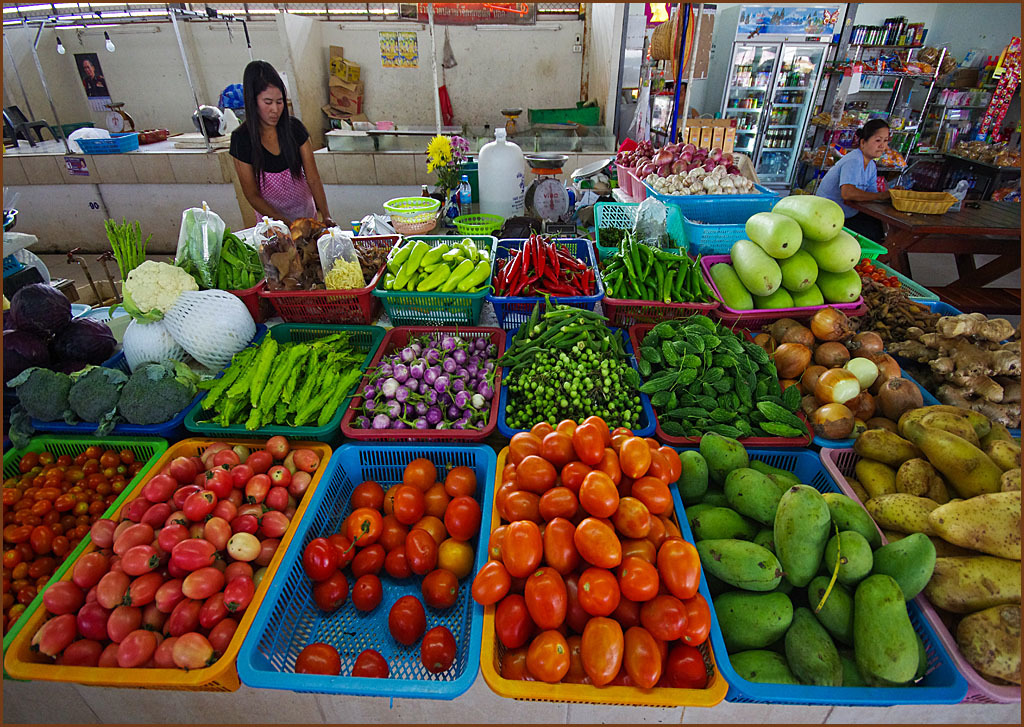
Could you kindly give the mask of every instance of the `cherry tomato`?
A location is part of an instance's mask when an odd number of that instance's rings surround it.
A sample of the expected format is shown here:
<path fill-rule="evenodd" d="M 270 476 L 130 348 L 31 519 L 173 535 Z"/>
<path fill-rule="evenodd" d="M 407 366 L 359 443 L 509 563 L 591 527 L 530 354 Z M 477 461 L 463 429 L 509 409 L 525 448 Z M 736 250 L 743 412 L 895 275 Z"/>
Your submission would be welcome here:
<path fill-rule="evenodd" d="M 500 601 L 495 611 L 495 631 L 498 638 L 507 649 L 516 649 L 526 644 L 537 629 L 530 615 L 524 597 L 518 594 L 509 594 Z"/>
<path fill-rule="evenodd" d="M 624 667 L 631 681 L 639 687 L 647 690 L 657 685 L 662 675 L 662 656 L 656 639 L 644 628 L 637 626 L 633 626 L 626 631 L 624 637 Z"/>
<path fill-rule="evenodd" d="M 578 598 L 582 609 L 592 616 L 608 616 L 615 610 L 621 597 L 620 587 L 613 573 L 605 568 L 586 568 L 579 577 L 578 586 Z"/>
<path fill-rule="evenodd" d="M 353 666 L 352 673 L 352 677 L 383 678 L 389 677 L 389 668 L 387 663 L 383 656 L 378 652 L 374 650 L 367 649 L 359 654 Z"/>
<path fill-rule="evenodd" d="M 426 624 L 426 617 L 422 603 L 415 596 L 407 595 L 398 599 L 390 610 L 388 621 L 390 633 L 398 642 L 406 646 L 410 646 L 418 640 L 424 632 Z"/>
<path fill-rule="evenodd" d="M 531 641 L 526 657 L 526 667 L 530 674 L 536 679 L 550 683 L 555 683 L 560 681 L 568 671 L 570 664 L 570 657 L 568 644 L 564 636 L 556 630 L 548 630 L 540 633 Z"/>
<path fill-rule="evenodd" d="M 462 495 L 471 496 L 475 493 L 477 484 L 476 476 L 474 472 L 471 468 L 464 466 L 458 466 L 451 469 L 446 476 L 444 483 L 444 491 L 452 498 Z"/>
<path fill-rule="evenodd" d="M 551 567 L 541 567 L 527 578 L 524 591 L 525 601 L 530 615 L 534 623 L 541 629 L 556 629 L 564 623 L 567 607 L 567 593 L 564 581 L 559 573 Z"/>
<path fill-rule="evenodd" d="M 490 605 L 498 602 L 508 594 L 511 586 L 511 578 L 506 568 L 500 560 L 490 560 L 479 570 L 474 578 L 471 589 L 471 593 L 475 601 L 482 605 Z"/>
<path fill-rule="evenodd" d="M 302 649 L 296 660 L 295 673 L 310 674 L 340 675 L 341 665 L 340 657 L 336 649 L 327 643 L 317 642 L 308 645 Z"/>
<path fill-rule="evenodd" d="M 650 563 L 640 558 L 634 557 L 624 558 L 618 572 L 618 582 L 623 596 L 633 601 L 644 602 L 654 598 L 658 593 L 660 581 L 658 569 Z"/>
<path fill-rule="evenodd" d="M 451 537 L 457 540 L 466 541 L 478 535 L 481 519 L 481 507 L 475 499 L 467 495 L 460 495 L 450 501 L 444 515 L 444 524 Z"/>
<path fill-rule="evenodd" d="M 450 608 L 458 601 L 459 589 L 458 578 L 450 571 L 439 568 L 428 573 L 424 578 L 421 585 L 423 600 L 428 606 L 438 609 Z"/>
<path fill-rule="evenodd" d="M 411 461 L 405 468 L 403 472 L 403 485 L 410 485 L 423 492 L 430 488 L 437 480 L 437 471 L 435 465 L 429 460 L 425 458 L 418 458 Z"/>
<path fill-rule="evenodd" d="M 382 583 L 379 577 L 373 574 L 364 574 L 357 579 L 352 588 L 352 592 L 351 596 L 353 604 L 359 610 L 365 612 L 369 612 L 375 609 L 380 603 L 382 599 Z"/>
<path fill-rule="evenodd" d="M 510 576 L 514 578 L 524 578 L 530 575 L 540 565 L 543 554 L 543 542 L 540 530 L 536 523 L 526 520 L 521 520 L 508 524 L 502 546 L 502 558 Z"/>
<path fill-rule="evenodd" d="M 699 646 L 707 640 L 710 630 L 710 610 L 708 604 L 701 594 L 697 593 L 694 597 L 683 601 L 687 615 L 687 624 L 682 637 L 683 641 L 692 646 Z"/>
<path fill-rule="evenodd" d="M 621 626 L 615 620 L 599 616 L 589 620 L 582 635 L 581 652 L 583 667 L 594 686 L 602 686 L 609 683 L 618 673 L 622 665 L 624 645 L 624 639 Z"/>
<path fill-rule="evenodd" d="M 606 522 L 596 518 L 587 517 L 577 525 L 574 535 L 574 544 L 581 557 L 595 566 L 609 569 L 617 566 L 621 563 L 622 551 L 621 544 L 613 528 Z"/>
<path fill-rule="evenodd" d="M 559 573 L 564 576 L 574 571 L 579 564 L 580 558 L 573 540 L 575 527 L 568 519 L 557 517 L 546 524 L 543 534 L 544 561 Z"/>
<path fill-rule="evenodd" d="M 659 573 L 670 594 L 683 601 L 693 598 L 697 593 L 700 581 L 701 571 L 699 556 L 695 547 L 690 543 L 680 538 L 672 538 L 664 541 L 658 551 L 657 564 Z"/>
<path fill-rule="evenodd" d="M 701 652 L 696 648 L 687 644 L 680 643 L 673 647 L 669 652 L 664 664 L 663 675 L 658 686 L 687 689 L 705 689 L 708 681 L 707 669 Z"/>
<path fill-rule="evenodd" d="M 335 570 L 328 578 L 316 583 L 312 589 L 314 601 L 319 609 L 325 613 L 332 613 L 339 609 L 345 602 L 348 596 L 348 580 L 342 572 Z"/>
<path fill-rule="evenodd" d="M 424 634 L 421 646 L 421 663 L 429 672 L 437 674 L 447 671 L 454 663 L 457 647 L 455 639 L 448 628 L 440 625 L 431 629 Z"/>
<path fill-rule="evenodd" d="M 338 568 L 338 554 L 334 546 L 325 538 L 315 538 L 304 548 L 302 560 L 304 569 L 307 575 L 314 581 L 326 581 Z"/>

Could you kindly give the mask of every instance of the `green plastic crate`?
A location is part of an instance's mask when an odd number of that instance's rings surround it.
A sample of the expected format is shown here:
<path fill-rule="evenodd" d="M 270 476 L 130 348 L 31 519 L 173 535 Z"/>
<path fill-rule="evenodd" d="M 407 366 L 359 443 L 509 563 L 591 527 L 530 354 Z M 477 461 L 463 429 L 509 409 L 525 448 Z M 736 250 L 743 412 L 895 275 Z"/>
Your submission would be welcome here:
<path fill-rule="evenodd" d="M 635 223 L 638 211 L 639 203 L 598 202 L 594 208 L 595 243 L 598 253 L 598 258 L 602 260 L 618 251 L 618 247 L 614 245 L 602 245 L 600 235 L 601 227 L 628 230 L 632 230 Z M 667 205 L 667 221 L 666 230 L 676 247 L 683 252 L 687 252 L 687 243 L 683 224 L 681 211 L 675 205 Z"/>
<path fill-rule="evenodd" d="M 493 236 L 451 235 L 437 236 L 409 235 L 405 240 L 422 240 L 433 248 L 445 243 L 456 243 L 464 239 L 471 239 L 480 250 L 486 250 L 490 256 L 492 271 L 486 283 L 481 290 L 475 293 L 454 293 L 398 291 L 385 290 L 383 275 L 372 295 L 380 298 L 391 323 L 394 327 L 433 325 L 440 326 L 461 325 L 476 326 L 479 322 L 484 301 L 492 286 L 494 256 L 498 238 Z"/>
<path fill-rule="evenodd" d="M 883 254 L 887 254 L 888 250 L 887 248 L 859 234 L 848 228 L 842 228 L 854 237 L 860 244 L 862 252 L 862 257 L 874 261 Z"/>
<path fill-rule="evenodd" d="M 34 437 L 24 449 L 12 448 L 5 453 L 3 459 L 3 473 L 4 479 L 21 475 L 17 464 L 25 453 L 49 451 L 56 456 L 67 455 L 74 457 L 94 445 L 113 450 L 129 449 L 135 456 L 137 461 L 144 461 L 143 466 L 101 517 L 110 517 L 132 493 L 158 459 L 169 448 L 166 439 L 134 437 L 104 437 L 44 436 Z M 53 583 L 61 579 L 77 558 L 91 542 L 91 537 L 87 534 L 76 547 L 68 553 L 62 563 L 15 623 L 9 627 L 3 638 L 3 651 L 5 655 L 10 644 L 30 617 L 42 604 L 43 593 Z M 11 679 L 4 670 L 4 679 Z"/>
<path fill-rule="evenodd" d="M 340 422 L 351 401 L 351 395 L 343 400 L 331 420 L 324 427 L 310 426 L 297 427 L 272 425 L 252 430 L 246 429 L 243 424 L 222 427 L 213 422 L 201 420 L 206 414 L 202 408 L 202 399 L 189 413 L 185 420 L 185 426 L 188 431 L 212 438 L 268 438 L 275 435 L 282 435 L 291 439 L 337 443 L 341 438 Z M 384 328 L 376 326 L 297 324 L 278 324 L 270 328 L 268 335 L 279 343 L 304 342 L 335 333 L 348 331 L 354 333 L 350 343 L 359 350 L 366 350 L 366 355 L 360 366 L 360 371 L 365 372 L 387 332 Z M 360 384 L 358 379 L 352 388 L 353 395 Z"/>

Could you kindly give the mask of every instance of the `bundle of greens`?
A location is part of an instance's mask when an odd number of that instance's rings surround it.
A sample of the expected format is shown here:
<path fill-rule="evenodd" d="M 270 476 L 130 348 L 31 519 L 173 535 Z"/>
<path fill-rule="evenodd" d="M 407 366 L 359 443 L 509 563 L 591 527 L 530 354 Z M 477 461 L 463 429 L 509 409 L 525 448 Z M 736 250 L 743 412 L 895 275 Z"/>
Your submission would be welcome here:
<path fill-rule="evenodd" d="M 105 229 L 123 281 L 127 275 L 145 260 L 146 248 L 153 235 L 147 236 L 145 240 L 142 239 L 140 222 L 128 223 L 124 217 L 120 225 L 110 218 L 105 221 Z"/>
<path fill-rule="evenodd" d="M 360 367 L 366 356 L 365 350 L 359 351 L 350 341 L 350 333 L 339 333 L 322 337 L 309 342 L 280 344 L 268 334 L 259 346 L 251 346 L 236 354 L 222 377 L 200 384 L 200 388 L 210 390 L 200 404 L 204 412 L 213 413 L 207 420 L 223 427 L 243 425 L 250 431 L 270 425 L 285 426 L 324 426 L 333 418 L 339 407 L 363 374 Z"/>
<path fill-rule="evenodd" d="M 216 269 L 216 288 L 223 290 L 246 290 L 258 284 L 264 278 L 264 270 L 256 248 L 247 244 L 226 227 L 220 259 Z"/>

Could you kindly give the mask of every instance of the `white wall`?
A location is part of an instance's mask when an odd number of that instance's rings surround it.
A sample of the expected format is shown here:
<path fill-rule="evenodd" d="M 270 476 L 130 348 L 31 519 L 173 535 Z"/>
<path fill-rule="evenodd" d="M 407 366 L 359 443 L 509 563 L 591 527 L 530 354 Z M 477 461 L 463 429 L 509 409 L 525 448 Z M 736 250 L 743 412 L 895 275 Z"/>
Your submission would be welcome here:
<path fill-rule="evenodd" d="M 981 50 L 983 55 L 998 55 L 1013 36 L 1019 36 L 1021 32 L 1021 6 L 1016 3 L 942 3 L 937 6 L 934 22 L 925 41 L 930 45 L 943 44 L 958 61 L 963 59 L 967 51 L 973 48 Z"/>
<path fill-rule="evenodd" d="M 449 26 L 450 44 L 458 65 L 443 72 L 456 123 L 503 125 L 505 118 L 499 113 L 502 108 L 519 107 L 525 110 L 521 122 L 526 120 L 526 109 L 574 107 L 579 95 L 582 54 L 571 51 L 575 37 L 583 34 L 583 22 L 560 20 L 556 22 L 540 21 L 537 25 L 495 30 L 477 30 L 472 26 Z M 325 82 L 330 45 L 343 46 L 345 57 L 361 65 L 361 77 L 365 86 L 364 111 L 371 120 L 390 120 L 403 125 L 432 125 L 434 118 L 429 33 L 423 25 L 412 23 L 324 23 L 322 28 Z M 415 31 L 418 41 L 419 67 L 411 69 L 381 67 L 378 30 Z M 436 26 L 436 44 L 439 84 L 442 80 L 441 64 L 444 39 L 444 26 Z"/>
<path fill-rule="evenodd" d="M 588 44 L 588 70 L 589 74 L 588 93 L 589 98 L 598 100 L 602 111 L 601 118 L 603 123 L 610 128 L 614 122 L 615 103 L 619 92 L 618 85 L 618 72 L 622 42 L 622 30 L 625 17 L 625 4 L 600 3 L 591 5 Z"/>

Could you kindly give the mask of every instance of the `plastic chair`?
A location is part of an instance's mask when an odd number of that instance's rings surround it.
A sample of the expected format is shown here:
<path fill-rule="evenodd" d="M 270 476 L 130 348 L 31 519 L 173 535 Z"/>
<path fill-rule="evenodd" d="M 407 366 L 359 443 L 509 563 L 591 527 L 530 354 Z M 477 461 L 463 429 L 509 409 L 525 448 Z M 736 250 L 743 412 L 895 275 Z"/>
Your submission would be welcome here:
<path fill-rule="evenodd" d="M 4 107 L 3 114 L 6 135 L 13 139 L 14 146 L 18 146 L 18 137 L 27 141 L 33 148 L 36 144 L 31 132 L 35 131 L 39 142 L 43 141 L 42 129 L 47 129 L 53 137 L 53 132 L 50 128 L 47 121 L 41 120 L 29 121 L 17 105 Z"/>

